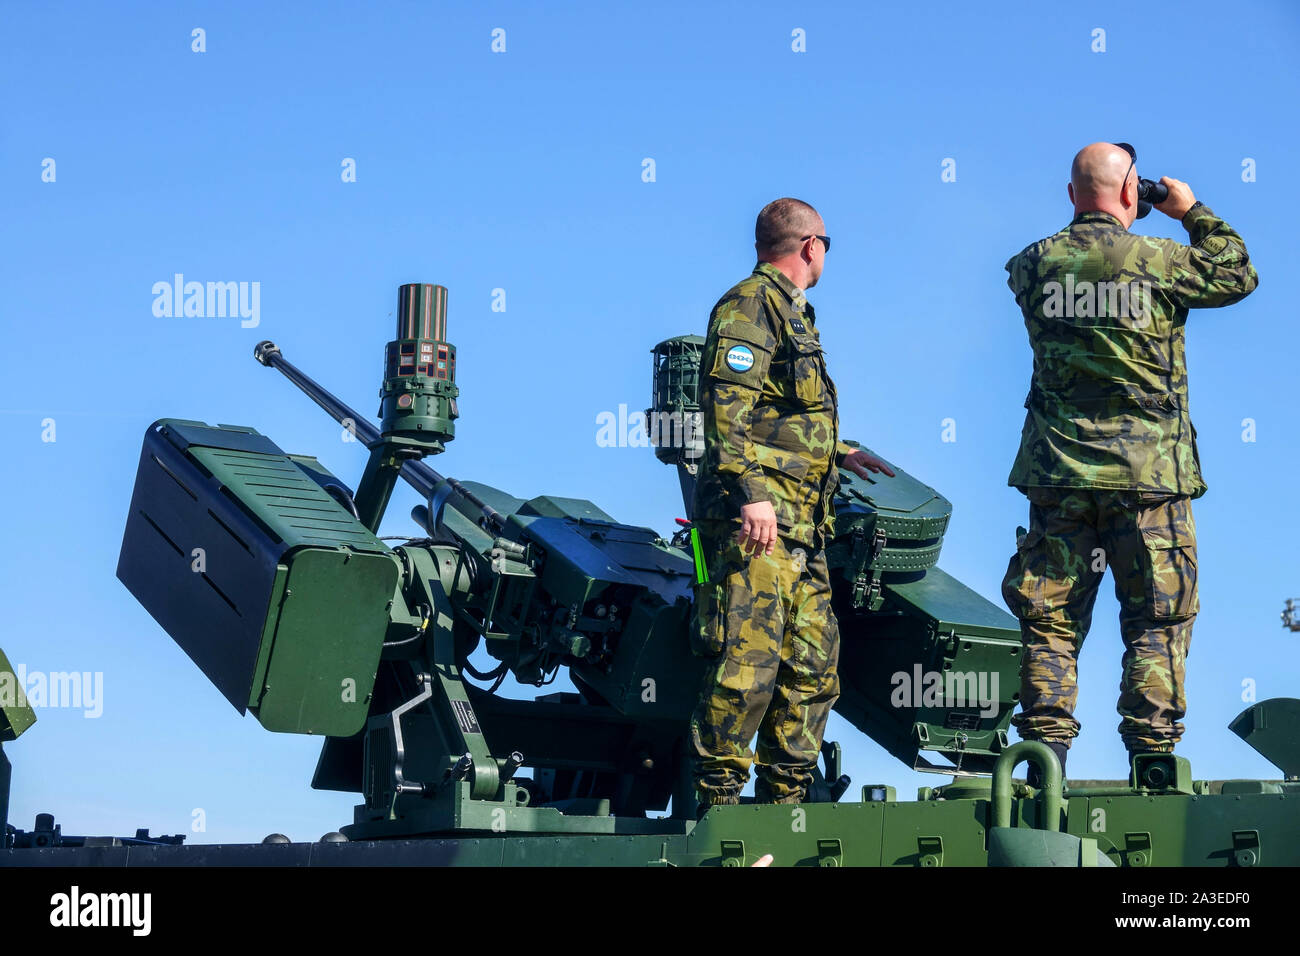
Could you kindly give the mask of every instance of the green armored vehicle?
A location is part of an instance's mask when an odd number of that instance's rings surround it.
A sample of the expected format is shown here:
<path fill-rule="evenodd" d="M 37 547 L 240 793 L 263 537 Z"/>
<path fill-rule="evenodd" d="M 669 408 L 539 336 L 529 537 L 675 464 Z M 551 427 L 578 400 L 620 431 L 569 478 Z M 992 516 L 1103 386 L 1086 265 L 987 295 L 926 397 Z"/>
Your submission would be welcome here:
<path fill-rule="evenodd" d="M 937 567 L 952 508 L 935 490 L 899 468 L 895 477 L 842 474 L 830 560 L 842 640 L 838 713 L 909 767 L 952 775 L 952 781 L 902 801 L 887 784 L 850 789 L 838 743 L 827 741 L 809 803 L 712 807 L 699 820 L 683 743 L 706 662 L 691 655 L 687 635 L 693 567 L 685 529 L 670 540 L 647 528 L 624 525 L 589 501 L 545 495 L 521 498 L 489 485 L 443 477 L 425 462 L 452 441 L 458 414 L 454 348 L 447 339 L 445 288 L 418 284 L 400 287 L 396 338 L 387 345 L 378 428 L 314 382 L 268 341 L 257 346 L 256 359 L 287 377 L 367 447 L 370 456 L 355 489 L 312 456 L 288 453 L 255 429 L 164 418 L 146 430 L 117 571 L 119 579 L 240 713 L 250 712 L 269 731 L 318 735 L 324 740 L 312 787 L 359 794 L 352 820 L 317 843 L 292 844 L 275 834 L 260 845 L 185 846 L 180 838 L 69 838 L 43 813 L 32 832 L 7 827 L 0 862 L 7 865 L 143 865 L 186 864 L 749 865 L 770 854 L 776 865 L 957 866 L 1243 866 L 1300 864 L 1300 700 L 1274 699 L 1253 705 L 1231 727 L 1279 768 L 1283 780 L 1197 781 L 1184 757 L 1139 754 L 1128 780 L 1065 787 L 1057 760 L 1043 744 L 1007 740 L 1019 684 L 1020 635 L 1015 619 Z M 647 413 L 658 459 L 676 468 L 688 514 L 700 445 L 693 428 L 701 338 L 668 339 L 653 350 L 653 406 Z M 394 548 L 376 535 L 398 479 L 415 487 L 425 503 L 413 509 L 414 535 Z M 577 689 L 519 701 L 496 693 L 506 677 L 542 687 L 563 667 Z M 4 709 L 3 740 L 30 724 L 30 710 Z M 1011 774 L 1023 760 L 1039 765 L 1044 786 L 1033 790 Z M 498 663 L 484 672 L 469 660 L 481 648 Z"/>
<path fill-rule="evenodd" d="M 9 797 L 12 767 L 2 747 L 5 742 L 12 741 L 25 732 L 35 721 L 35 712 L 26 698 L 17 675 L 4 652 L 0 649 L 0 827 L 5 827 L 8 819 Z"/>

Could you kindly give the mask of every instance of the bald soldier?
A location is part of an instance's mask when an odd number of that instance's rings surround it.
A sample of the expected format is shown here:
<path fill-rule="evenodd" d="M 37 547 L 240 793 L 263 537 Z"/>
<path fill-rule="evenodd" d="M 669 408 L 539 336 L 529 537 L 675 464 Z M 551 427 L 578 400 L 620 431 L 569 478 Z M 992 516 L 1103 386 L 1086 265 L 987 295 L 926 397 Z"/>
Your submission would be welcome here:
<path fill-rule="evenodd" d="M 869 471 L 893 472 L 876 457 L 838 441 L 837 394 L 825 367 L 813 309 L 804 292 L 818 283 L 830 245 L 822 219 L 809 204 L 787 197 L 768 204 L 758 215 L 755 230 L 758 263 L 751 275 L 727 292 L 712 310 L 700 371 L 700 405 L 704 446 L 693 511 L 708 579 L 697 585 L 692 638 L 694 652 L 712 660 L 691 724 L 690 750 L 700 806 L 737 803 L 755 758 L 749 743 L 758 735 L 755 802 L 797 803 L 806 799 L 830 709 L 838 696 L 838 630 L 830 605 L 830 583 L 823 549 L 830 531 L 831 503 L 841 465 L 866 478 Z"/>
<path fill-rule="evenodd" d="M 1022 529 L 1003 584 L 1003 595 L 1022 630 L 1021 712 L 1012 719 L 1022 738 L 1046 742 L 1062 763 L 1081 724 L 1075 719 L 1077 659 L 1107 565 L 1118 597 L 1124 649 L 1118 706 L 1119 731 L 1129 753 L 1172 752 L 1185 730 L 1185 661 L 1198 608 L 1196 536 L 1190 501 L 1205 492 L 1188 402 L 1183 332 L 1190 309 L 1229 306 L 1250 293 L 1259 282 L 1240 235 L 1193 196 L 1186 182 L 1164 177 L 1169 196 L 1155 207 L 1187 229 L 1191 245 L 1128 233 L 1128 228 L 1151 207 L 1139 201 L 1135 151 L 1126 144 L 1093 143 L 1075 156 L 1067 192 L 1077 214 L 1065 229 L 1026 248 L 1007 263 L 1008 283 L 1022 312 L 1035 360 L 1020 447 L 1008 480 L 1030 499 L 1029 529 Z"/>

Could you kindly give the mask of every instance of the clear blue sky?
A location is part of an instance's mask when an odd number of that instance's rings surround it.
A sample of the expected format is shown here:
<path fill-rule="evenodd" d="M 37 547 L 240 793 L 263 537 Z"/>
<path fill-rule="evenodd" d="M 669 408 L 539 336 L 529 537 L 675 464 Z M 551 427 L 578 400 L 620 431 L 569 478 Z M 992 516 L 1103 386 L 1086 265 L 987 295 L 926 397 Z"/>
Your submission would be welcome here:
<path fill-rule="evenodd" d="M 0 218 L 2 495 L 9 534 L 0 565 L 4 651 L 30 670 L 103 672 L 103 716 L 50 708 L 8 752 L 15 765 L 12 823 L 49 809 L 73 833 L 187 832 L 197 841 L 256 840 L 275 830 L 306 841 L 349 821 L 355 797 L 309 790 L 319 740 L 270 734 L 235 712 L 113 576 L 141 438 L 160 416 L 250 425 L 356 482 L 364 454 L 296 390 L 250 357 L 263 337 L 361 411 L 372 412 L 399 283 L 445 283 L 462 393 L 457 438 L 436 467 L 528 497 L 545 492 L 591 499 L 620 520 L 669 531 L 680 508 L 675 476 L 646 449 L 596 447 L 596 414 L 648 403 L 650 346 L 674 333 L 703 333 L 710 305 L 753 266 L 752 219 L 767 200 L 791 194 L 816 204 L 835 243 L 812 299 L 841 403 L 841 428 L 945 493 L 956 509 L 940 564 L 993 601 L 1027 505 L 1005 482 L 1021 426 L 1031 355 L 1001 267 L 1011 254 L 1069 221 L 1065 184 L 1072 153 L 1096 139 L 1136 143 L 1144 176 L 1176 175 L 1242 233 L 1262 278 L 1257 293 L 1228 310 L 1193 313 L 1187 333 L 1192 405 L 1209 492 L 1197 505 L 1202 607 L 1190 653 L 1186 754 L 1198 778 L 1277 775 L 1226 729 L 1252 679 L 1259 698 L 1300 695 L 1300 638 L 1279 628 L 1281 602 L 1298 594 L 1294 366 L 1298 342 L 1287 272 L 1300 257 L 1288 180 L 1300 147 L 1295 118 L 1298 9 L 1293 3 L 1148 5 L 816 4 L 6 4 L 0 8 Z M 1081 737 L 1071 757 L 1071 776 L 1117 776 L 1124 762 L 1114 710 L 1122 651 L 1108 584 L 1082 657 Z M 260 282 L 260 326 L 243 329 L 236 318 L 155 318 L 151 287 L 178 272 L 193 280 Z M 893 782 L 903 795 L 945 779 L 911 772 L 836 717 L 854 783 Z M 401 491 L 383 531 L 404 534 L 414 495 Z M 1155 212 L 1136 230 L 1183 239 L 1181 227 Z M 957 442 L 941 442 L 942 419 L 956 419 Z M 506 53 L 491 52 L 492 29 L 506 30 Z M 206 53 L 191 52 L 193 28 L 206 30 Z M 343 159 L 356 160 L 357 182 L 341 182 Z M 206 833 L 190 832 L 195 807 L 206 811 Z M 1106 52 L 1091 52 L 1093 28 L 1105 29 Z M 943 159 L 956 160 L 956 182 L 941 182 Z M 506 312 L 491 311 L 494 288 L 506 289 Z M 1242 182 L 1243 159 L 1255 160 L 1258 181 Z M 806 30 L 806 53 L 791 51 L 794 29 Z M 656 182 L 642 182 L 642 159 L 655 160 Z M 1242 441 L 1244 418 L 1256 421 L 1257 441 Z M 55 442 L 41 441 L 44 418 L 55 419 Z M 55 182 L 42 182 L 44 159 L 55 160 Z"/>

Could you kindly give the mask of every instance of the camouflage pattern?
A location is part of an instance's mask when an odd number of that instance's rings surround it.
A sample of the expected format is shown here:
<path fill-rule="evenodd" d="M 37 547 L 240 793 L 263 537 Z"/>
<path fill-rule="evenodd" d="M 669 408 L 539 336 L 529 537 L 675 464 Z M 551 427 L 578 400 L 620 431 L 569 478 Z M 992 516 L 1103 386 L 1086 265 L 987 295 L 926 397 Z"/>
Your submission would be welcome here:
<path fill-rule="evenodd" d="M 710 583 L 698 587 L 692 639 L 696 654 L 716 659 L 716 667 L 708 670 L 691 723 L 689 745 L 697 788 L 704 803 L 737 803 L 756 753 L 748 746 L 758 734 L 755 799 L 764 803 L 798 803 L 806 797 L 830 711 L 839 693 L 837 624 L 831 609 L 831 586 L 824 552 L 811 553 L 781 538 L 771 555 L 745 556 L 736 541 L 739 522 L 697 521 L 706 553 L 716 556 L 709 564 Z"/>
<path fill-rule="evenodd" d="M 782 535 L 800 545 L 820 549 L 829 529 L 832 496 L 838 483 L 837 465 L 851 449 L 838 440 L 837 393 L 827 373 L 812 308 L 802 291 L 774 266 L 761 262 L 749 277 L 734 287 L 714 306 L 702 355 L 699 399 L 704 448 L 695 495 L 694 514 L 705 521 L 738 519 L 743 504 L 771 500 Z"/>
<path fill-rule="evenodd" d="M 1021 669 L 1021 712 L 1012 718 L 1022 738 L 1070 743 L 1081 728 L 1073 716 L 1077 692 L 1077 656 L 1090 626 L 1096 596 L 1107 566 L 1111 569 L 1118 601 L 1124 650 L 1118 707 L 1120 733 L 1129 751 L 1171 751 L 1185 730 L 1180 721 L 1186 711 L 1184 672 L 1194 619 L 1198 610 L 1196 536 L 1190 498 L 1139 492 L 1030 488 L 1030 528 L 1021 532 L 1003 584 L 1003 596 L 1020 621 L 1024 648 Z"/>
<path fill-rule="evenodd" d="M 697 788 L 705 803 L 737 802 L 755 757 L 749 743 L 758 735 L 755 797 L 761 802 L 798 802 L 805 798 L 831 706 L 838 696 L 838 630 L 830 605 L 830 587 L 823 547 L 831 532 L 831 501 L 838 483 L 838 466 L 851 448 L 838 440 L 837 396 L 825 365 L 812 307 L 801 290 L 773 265 L 761 262 L 749 277 L 732 288 L 714 307 L 701 359 L 700 402 L 704 448 L 694 501 L 695 523 L 700 529 L 712 584 L 697 588 L 693 649 L 718 663 L 708 671 L 692 721 L 690 746 Z M 736 542 L 741 505 L 771 501 L 781 536 L 771 556 L 745 557 Z"/>
<path fill-rule="evenodd" d="M 1225 306 L 1242 299 L 1259 283 L 1240 235 L 1201 203 L 1182 219 L 1193 244 L 1130 234 L 1114 216 L 1096 211 L 1081 213 L 1063 230 L 1026 248 L 1007 262 L 1008 283 L 1022 311 L 1035 361 L 1019 452 L 1008 483 L 1022 489 L 1033 486 L 1146 491 L 1199 497 L 1205 490 L 1189 410 L 1183 336 L 1189 309 Z"/>

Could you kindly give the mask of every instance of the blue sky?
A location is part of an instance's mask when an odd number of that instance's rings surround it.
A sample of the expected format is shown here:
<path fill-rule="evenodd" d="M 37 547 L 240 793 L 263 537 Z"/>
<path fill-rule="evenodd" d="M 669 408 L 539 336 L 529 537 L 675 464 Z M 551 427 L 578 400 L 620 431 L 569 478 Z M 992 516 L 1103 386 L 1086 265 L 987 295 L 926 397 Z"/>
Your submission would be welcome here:
<path fill-rule="evenodd" d="M 5 750 L 15 764 L 11 822 L 25 828 L 45 809 L 73 833 L 185 832 L 198 841 L 256 840 L 275 830 L 306 841 L 349 821 L 355 797 L 309 790 L 320 741 L 268 733 L 233 710 L 113 576 L 141 438 L 160 416 L 250 425 L 356 483 L 364 457 L 319 410 L 250 355 L 263 337 L 350 404 L 371 413 L 399 283 L 446 284 L 462 399 L 456 439 L 435 467 L 527 497 L 547 493 L 588 498 L 622 521 L 670 531 L 680 508 L 675 476 L 646 449 L 597 447 L 596 415 L 648 403 L 650 346 L 676 333 L 703 333 L 710 306 L 753 266 L 752 218 L 769 199 L 793 194 L 819 207 L 835 246 L 811 299 L 841 397 L 841 429 L 934 486 L 955 505 L 941 565 L 994 602 L 1027 504 L 1005 481 L 1019 436 L 1031 355 L 1001 267 L 1011 254 L 1070 220 L 1064 188 L 1073 152 L 1096 139 L 1135 143 L 1143 176 L 1178 176 L 1243 235 L 1262 281 L 1241 305 L 1192 314 L 1187 335 L 1192 407 L 1209 493 L 1197 503 L 1202 606 L 1189 656 L 1186 754 L 1198 779 L 1277 774 L 1226 729 L 1250 680 L 1258 697 L 1300 696 L 1300 638 L 1279 628 L 1282 600 L 1299 594 L 1294 323 L 1286 270 L 1300 256 L 1286 180 L 1297 156 L 1295 51 L 1300 8 L 1288 3 L 1162 6 L 747 4 L 3 4 L 0 37 L 0 305 L 6 347 L 0 355 L 0 489 L 11 539 L 0 560 L 1 648 L 30 671 L 103 673 L 103 714 L 44 708 L 34 729 Z M 1114 600 L 1105 584 L 1081 661 L 1080 739 L 1071 755 L 1070 776 L 1116 777 L 1124 764 L 1114 711 L 1121 653 Z M 179 273 L 192 280 L 260 282 L 260 320 L 155 317 L 151 287 Z M 836 716 L 827 735 L 844 743 L 854 785 L 888 781 L 905 794 L 945 779 L 912 773 Z M 400 490 L 383 532 L 405 534 L 414 494 Z M 1181 226 L 1154 212 L 1135 231 L 1184 239 Z M 956 419 L 956 442 L 941 441 L 943 419 Z M 942 160 L 955 159 L 956 182 L 941 182 Z M 506 52 L 491 52 L 493 29 L 505 29 Z M 205 30 L 206 53 L 191 51 L 193 29 Z M 505 289 L 506 311 L 492 312 L 492 289 Z M 1105 29 L 1106 52 L 1092 52 L 1094 28 Z M 791 50 L 793 30 L 805 30 L 806 53 Z M 341 163 L 351 158 L 357 182 L 341 182 Z"/>

